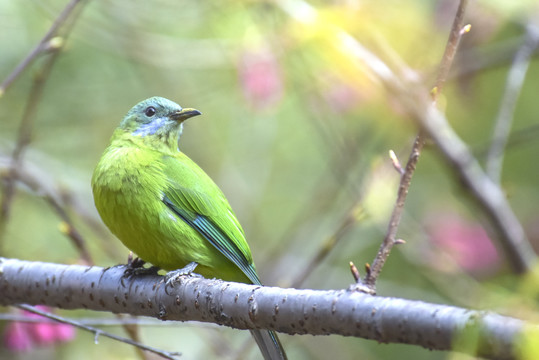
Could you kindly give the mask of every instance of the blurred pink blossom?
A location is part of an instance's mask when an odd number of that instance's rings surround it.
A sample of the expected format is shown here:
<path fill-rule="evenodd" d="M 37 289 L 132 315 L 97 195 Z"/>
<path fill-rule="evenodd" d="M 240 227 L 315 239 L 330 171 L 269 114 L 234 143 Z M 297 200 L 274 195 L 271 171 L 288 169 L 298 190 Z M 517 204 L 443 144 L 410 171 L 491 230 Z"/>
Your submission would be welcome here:
<path fill-rule="evenodd" d="M 43 322 L 39 323 L 13 321 L 6 326 L 4 333 L 4 343 L 7 348 L 13 351 L 26 351 L 30 350 L 36 346 L 47 346 L 73 340 L 75 336 L 75 329 L 70 325 L 58 323 Z M 41 318 L 41 316 L 30 312 L 24 311 L 24 315 L 31 318 Z M 35 306 L 41 310 L 50 312 L 51 310 L 44 306 Z"/>
<path fill-rule="evenodd" d="M 283 81 L 281 68 L 279 63 L 273 54 L 270 49 L 263 48 L 261 49 L 246 51 L 241 57 L 238 70 L 240 81 L 244 96 L 251 105 L 258 109 L 264 109 L 275 105 L 281 99 L 283 92 Z"/>
<path fill-rule="evenodd" d="M 17 352 L 30 350 L 33 346 L 33 341 L 25 323 L 15 321 L 11 322 L 6 326 L 4 334 L 4 343 L 7 348 L 13 351 Z"/>
<path fill-rule="evenodd" d="M 357 106 L 362 100 L 360 95 L 358 92 L 351 84 L 335 79 L 328 88 L 323 94 L 323 95 L 327 102 L 332 108 L 334 112 L 341 113 L 346 113 Z"/>
<path fill-rule="evenodd" d="M 468 221 L 456 214 L 441 213 L 429 222 L 428 230 L 434 244 L 438 246 L 439 250 L 452 257 L 455 262 L 462 268 L 467 271 L 474 274 L 485 274 L 495 271 L 499 266 L 500 259 L 496 249 L 482 226 L 477 223 Z"/>

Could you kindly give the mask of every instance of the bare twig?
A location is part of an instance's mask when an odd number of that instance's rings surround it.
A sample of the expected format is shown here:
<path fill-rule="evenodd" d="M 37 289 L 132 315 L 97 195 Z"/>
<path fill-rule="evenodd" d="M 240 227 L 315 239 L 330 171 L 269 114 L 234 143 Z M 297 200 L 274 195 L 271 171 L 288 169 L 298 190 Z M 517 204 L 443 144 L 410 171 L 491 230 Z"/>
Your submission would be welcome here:
<path fill-rule="evenodd" d="M 55 210 L 59 216 L 63 220 L 59 227 L 61 232 L 68 236 L 76 247 L 82 260 L 89 265 L 93 264 L 90 253 L 82 236 L 75 226 L 70 217 L 63 207 L 61 207 L 59 203 L 54 202 L 52 198 L 48 197 L 46 198 L 49 203 Z"/>
<path fill-rule="evenodd" d="M 460 40 L 464 34 L 470 30 L 470 25 L 464 26 L 464 13 L 467 6 L 468 0 L 460 0 L 451 29 L 438 72 L 436 82 L 432 92 L 433 96 L 433 101 L 436 102 L 438 96 L 441 92 L 447 78 L 453 62 Z"/>
<path fill-rule="evenodd" d="M 0 86 L 0 97 L 4 94 L 7 89 L 16 79 L 37 57 L 50 49 L 50 42 L 56 35 L 58 31 L 70 16 L 77 6 L 85 0 L 71 0 L 66 6 L 53 23 L 41 40 L 31 51 L 17 66 L 8 76 Z"/>
<path fill-rule="evenodd" d="M 359 271 L 355 265 L 351 260 L 349 264 L 351 272 L 353 277 L 356 282 L 357 283 L 361 281 L 361 276 L 359 272 Z"/>
<path fill-rule="evenodd" d="M 85 242 L 80 233 L 77 229 L 68 213 L 64 207 L 59 196 L 48 189 L 41 183 L 39 179 L 24 171 L 22 166 L 10 170 L 14 171 L 10 175 L 14 176 L 14 178 L 27 186 L 37 194 L 40 194 L 55 211 L 62 221 L 60 229 L 64 234 L 70 237 L 79 252 L 82 260 L 88 265 L 92 265 L 93 263 Z"/>
<path fill-rule="evenodd" d="M 80 323 L 80 322 L 62 317 L 45 311 L 40 310 L 32 306 L 26 305 L 17 305 L 18 308 L 44 317 L 60 323 L 68 324 L 83 330 L 91 332 L 95 334 L 95 342 L 97 343 L 99 336 L 104 336 L 112 339 L 121 342 L 134 346 L 137 348 L 148 351 L 167 359 L 176 360 L 181 354 L 177 352 L 169 352 L 145 345 L 139 342 L 126 338 L 118 336 L 94 327 Z"/>
<path fill-rule="evenodd" d="M 376 281 L 392 248 L 398 242 L 395 238 L 400 221 L 401 220 L 405 202 L 414 172 L 424 144 L 424 136 L 421 130 L 416 137 L 407 163 L 404 171 L 401 176 L 396 202 L 391 215 L 386 235 L 372 264 L 369 271 L 364 279 L 364 283 L 371 293 L 376 293 Z M 449 73 L 452 64 L 461 38 L 463 34 L 469 31 L 469 27 L 463 27 L 464 13 L 468 0 L 461 0 L 455 16 L 449 37 L 441 62 L 436 82 L 431 93 L 433 102 L 433 107 L 436 102 Z M 396 167 L 396 157 L 389 153 L 395 168 L 399 169 L 400 165 Z"/>
<path fill-rule="evenodd" d="M 177 325 L 171 322 L 164 322 L 157 319 L 149 318 L 145 318 L 126 316 L 122 317 L 99 317 L 77 318 L 77 322 L 83 325 L 109 327 L 115 327 L 122 326 L 126 324 L 133 325 L 133 324 L 148 327 L 172 327 Z M 28 323 L 56 323 L 56 321 L 49 319 L 42 319 L 22 314 L 8 313 L 0 313 L 0 321 L 14 321 Z"/>
<path fill-rule="evenodd" d="M 392 162 L 392 164 L 395 169 L 401 176 L 404 175 L 404 171 L 405 172 L 401 165 L 399 160 L 398 159 L 398 158 L 393 150 L 390 150 L 389 152 L 389 156 Z"/>
<path fill-rule="evenodd" d="M 424 143 L 422 135 L 418 134 L 415 139 L 411 153 L 400 181 L 396 202 L 391 215 L 386 235 L 378 252 L 363 281 L 373 294 L 376 290 L 376 281 L 393 246 L 396 242 L 395 239 L 397 231 L 402 215 L 406 198 L 416 166 L 418 160 Z"/>
<path fill-rule="evenodd" d="M 539 28 L 534 24 L 529 23 L 527 26 L 526 39 L 516 54 L 512 65 L 507 76 L 506 85 L 494 129 L 491 146 L 488 153 L 486 161 L 486 172 L 495 183 L 500 183 L 504 153 L 508 140 L 516 104 L 522 88 L 532 54 L 539 45 Z"/>
<path fill-rule="evenodd" d="M 40 72 L 35 78 L 31 88 L 27 104 L 19 128 L 18 138 L 14 149 L 12 153 L 10 168 L 5 177 L 5 183 L 2 200 L 0 206 L 0 254 L 5 233 L 5 227 L 9 218 L 11 206 L 15 192 L 16 169 L 21 166 L 23 153 L 30 142 L 33 125 L 33 120 L 37 107 L 42 95 L 44 86 L 50 72 L 59 53 L 59 49 L 57 49 L 47 60 Z"/>

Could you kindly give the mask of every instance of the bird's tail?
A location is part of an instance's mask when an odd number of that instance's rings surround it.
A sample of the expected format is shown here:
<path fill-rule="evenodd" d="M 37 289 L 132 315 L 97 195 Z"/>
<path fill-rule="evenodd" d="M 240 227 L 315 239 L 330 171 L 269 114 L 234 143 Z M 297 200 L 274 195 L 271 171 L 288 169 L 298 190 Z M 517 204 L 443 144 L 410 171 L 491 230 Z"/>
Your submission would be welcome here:
<path fill-rule="evenodd" d="M 274 331 L 260 330 L 249 330 L 257 343 L 259 348 L 262 353 L 265 360 L 287 360 L 286 354 L 278 338 L 276 333 Z"/>

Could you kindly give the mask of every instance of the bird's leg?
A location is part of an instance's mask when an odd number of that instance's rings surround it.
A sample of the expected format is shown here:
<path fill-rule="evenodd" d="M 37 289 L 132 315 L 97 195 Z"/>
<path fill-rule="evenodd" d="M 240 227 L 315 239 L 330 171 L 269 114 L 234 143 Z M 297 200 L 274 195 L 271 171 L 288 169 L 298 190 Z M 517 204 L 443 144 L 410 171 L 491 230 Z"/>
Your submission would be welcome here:
<path fill-rule="evenodd" d="M 180 283 L 182 276 L 201 276 L 193 272 L 198 265 L 199 264 L 195 262 L 191 262 L 184 267 L 183 268 L 168 272 L 165 277 L 164 282 L 165 280 L 165 288 L 169 287 L 169 286 L 173 288 L 175 283 Z"/>
<path fill-rule="evenodd" d="M 124 280 L 132 276 L 149 275 L 157 275 L 159 268 L 154 266 L 147 268 L 144 267 L 145 261 L 138 257 L 134 258 L 131 251 L 128 256 L 128 260 L 121 280 L 122 283 L 125 287 Z"/>

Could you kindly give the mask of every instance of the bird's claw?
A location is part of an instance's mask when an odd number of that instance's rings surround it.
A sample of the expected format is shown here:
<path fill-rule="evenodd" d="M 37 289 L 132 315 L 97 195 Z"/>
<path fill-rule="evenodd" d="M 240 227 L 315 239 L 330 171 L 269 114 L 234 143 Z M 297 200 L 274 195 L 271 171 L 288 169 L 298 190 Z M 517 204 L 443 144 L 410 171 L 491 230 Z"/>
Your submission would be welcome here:
<path fill-rule="evenodd" d="M 145 261 L 138 257 L 134 257 L 132 252 L 129 252 L 128 258 L 127 261 L 127 267 L 133 269 L 142 268 L 145 263 Z"/>
<path fill-rule="evenodd" d="M 139 258 L 133 258 L 131 252 L 129 258 L 128 256 L 128 261 L 125 267 L 124 273 L 121 279 L 122 286 L 125 286 L 124 280 L 134 276 L 147 275 L 157 275 L 159 268 L 154 266 L 147 268 L 144 267 L 145 261 Z"/>
<path fill-rule="evenodd" d="M 180 283 L 183 276 L 198 276 L 198 277 L 202 276 L 193 272 L 199 264 L 195 262 L 191 262 L 184 267 L 167 273 L 164 279 L 165 285 L 165 290 L 169 287 L 173 288 L 176 283 Z"/>

